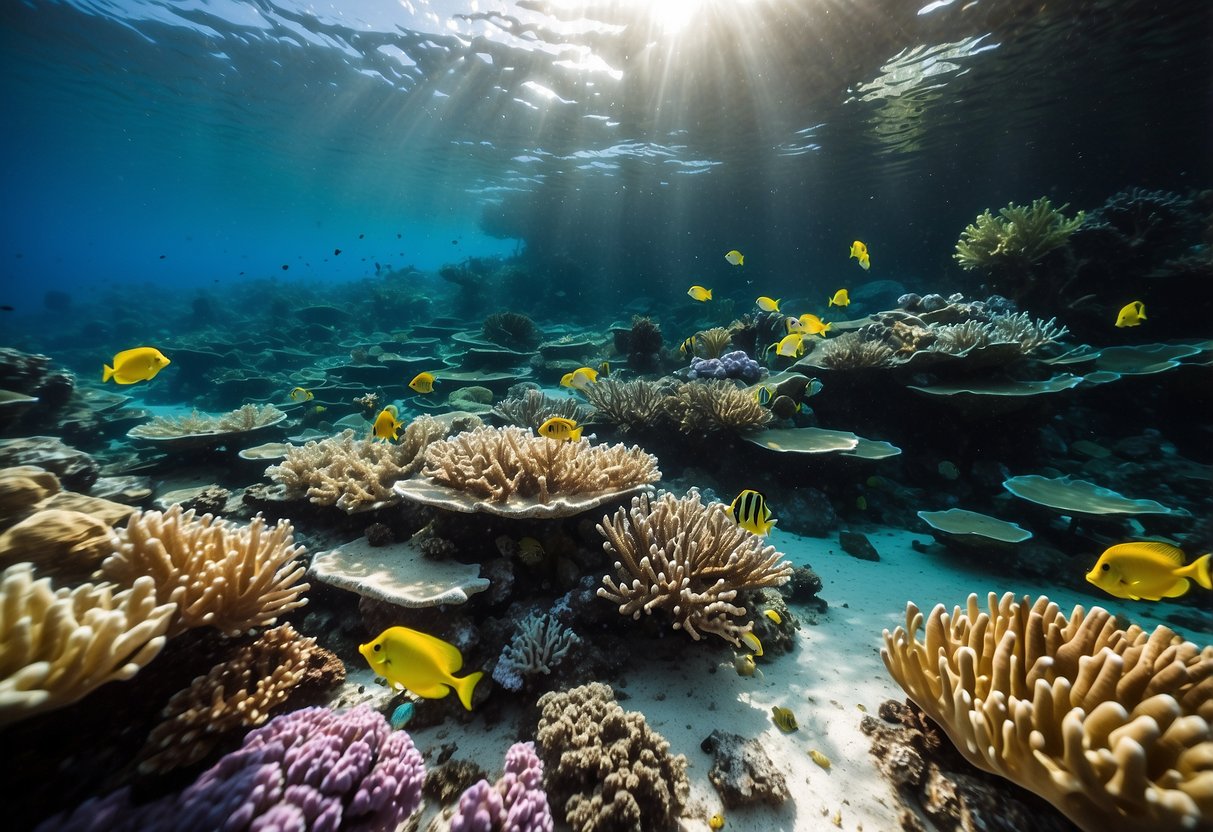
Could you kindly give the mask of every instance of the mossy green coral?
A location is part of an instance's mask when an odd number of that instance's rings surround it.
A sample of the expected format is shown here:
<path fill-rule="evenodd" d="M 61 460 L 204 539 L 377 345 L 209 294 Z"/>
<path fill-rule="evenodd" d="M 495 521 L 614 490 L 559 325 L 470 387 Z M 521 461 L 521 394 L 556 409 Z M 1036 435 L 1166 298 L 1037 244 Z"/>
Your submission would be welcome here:
<path fill-rule="evenodd" d="M 1030 206 L 1022 206 L 1011 203 L 994 215 L 987 209 L 977 217 L 975 222 L 964 229 L 956 246 L 955 258 L 964 269 L 1009 267 L 1022 268 L 1037 262 L 1049 252 L 1065 244 L 1070 236 L 1083 222 L 1086 213 L 1079 211 L 1074 217 L 1067 219 L 1062 212 L 1067 208 L 1067 203 L 1055 209 L 1045 196 L 1033 201 Z"/>

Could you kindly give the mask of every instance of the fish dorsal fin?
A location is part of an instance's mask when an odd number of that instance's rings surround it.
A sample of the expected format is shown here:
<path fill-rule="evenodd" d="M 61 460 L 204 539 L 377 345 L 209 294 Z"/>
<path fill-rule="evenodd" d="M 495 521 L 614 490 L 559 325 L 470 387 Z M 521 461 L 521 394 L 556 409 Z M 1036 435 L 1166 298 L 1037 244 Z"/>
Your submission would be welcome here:
<path fill-rule="evenodd" d="M 463 659 L 461 653 L 457 647 L 437 637 L 415 630 L 411 630 L 413 640 L 415 645 L 435 657 L 440 665 L 452 673 L 459 671 L 462 667 Z"/>
<path fill-rule="evenodd" d="M 1177 547 L 1169 544 L 1156 541 L 1145 541 L 1127 545 L 1132 545 L 1137 553 L 1152 555 L 1166 560 L 1178 566 L 1184 565 L 1186 559 L 1183 551 Z"/>

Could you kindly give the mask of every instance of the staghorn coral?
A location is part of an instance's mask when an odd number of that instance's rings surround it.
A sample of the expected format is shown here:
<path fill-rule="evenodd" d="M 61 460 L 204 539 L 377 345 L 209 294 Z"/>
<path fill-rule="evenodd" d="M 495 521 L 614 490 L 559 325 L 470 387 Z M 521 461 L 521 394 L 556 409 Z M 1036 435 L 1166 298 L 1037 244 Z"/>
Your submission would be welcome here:
<path fill-rule="evenodd" d="M 987 209 L 977 217 L 975 222 L 964 229 L 957 244 L 954 258 L 965 269 L 987 268 L 1009 268 L 1021 270 L 1037 262 L 1049 252 L 1065 244 L 1070 236 L 1082 224 L 1085 214 L 1080 210 L 1074 217 L 1067 219 L 1062 212 L 1069 206 L 1053 207 L 1047 198 L 1043 197 L 1033 201 L 1030 206 L 1021 206 L 1011 203 L 994 215 Z"/>
<path fill-rule="evenodd" d="M 208 514 L 198 517 L 176 504 L 165 512 L 147 511 L 132 515 L 124 528 L 111 530 L 110 540 L 113 551 L 101 564 L 100 575 L 119 584 L 137 585 L 143 575 L 152 577 L 160 603 L 176 602 L 177 612 L 170 627 L 170 635 L 195 627 L 212 626 L 229 635 L 239 634 L 251 628 L 273 624 L 277 618 L 307 603 L 300 596 L 310 585 L 298 583 L 307 570 L 295 560 L 306 550 L 293 544 L 293 526 L 282 519 L 270 530 L 260 514 L 246 527 L 233 526 Z"/>
<path fill-rule="evenodd" d="M 157 602 L 155 582 L 151 577 L 138 577 L 128 589 L 118 591 L 111 585 L 86 584 L 70 589 L 53 590 L 49 578 L 35 579 L 32 565 L 22 562 L 5 569 L 0 587 L 0 726 L 73 703 L 108 681 L 130 679 L 161 651 L 176 604 Z"/>
<path fill-rule="evenodd" d="M 591 445 L 587 442 L 559 442 L 516 427 L 483 427 L 431 444 L 427 450 L 422 474 L 443 486 L 501 504 L 514 495 L 546 504 L 559 495 L 575 495 L 627 489 L 657 481 L 660 477 L 656 458 L 637 447 Z"/>
<path fill-rule="evenodd" d="M 908 603 L 905 627 L 884 635 L 882 655 L 887 669 L 919 707 L 942 727 L 962 755 L 979 768 L 998 774 L 1044 797 L 1086 831 L 1160 832 L 1196 828 L 1213 815 L 1213 645 L 1201 649 L 1161 626 L 1149 634 L 1136 625 L 1120 630 L 1113 616 L 1101 608 L 1075 607 L 1069 619 L 1044 597 L 1016 602 L 1014 595 L 988 595 L 988 611 L 980 610 L 976 594 L 950 614 L 938 604 L 926 619 L 916 606 Z M 925 622 L 925 644 L 916 637 Z"/>
<path fill-rule="evenodd" d="M 410 421 L 398 444 L 374 442 L 368 439 L 355 439 L 352 429 L 338 435 L 290 449 L 283 461 L 266 469 L 266 475 L 284 487 L 287 499 L 307 498 L 313 504 L 335 506 L 348 513 L 370 510 L 400 501 L 390 488 L 395 482 L 412 475 L 423 463 L 423 450 L 433 442 L 446 436 L 449 431 L 444 422 L 429 416 L 422 416 Z"/>
<path fill-rule="evenodd" d="M 835 370 L 851 370 L 873 368 L 885 368 L 895 366 L 898 362 L 896 354 L 892 348 L 879 341 L 865 341 L 856 333 L 846 333 L 836 338 L 827 340 L 818 345 L 812 356 L 812 362 L 815 366 Z"/>
<path fill-rule="evenodd" d="M 286 414 L 272 405 L 259 405 L 247 404 L 238 409 L 218 416 L 202 413 L 196 410 L 187 416 L 173 417 L 157 416 L 145 424 L 136 426 L 128 432 L 129 436 L 140 438 L 174 438 L 212 434 L 245 432 L 274 424 L 285 418 Z"/>
<path fill-rule="evenodd" d="M 594 830 L 598 832 L 660 832 L 674 829 L 689 795 L 685 756 L 670 754 L 668 741 L 649 727 L 642 713 L 624 711 L 616 701 L 610 686 L 595 682 L 563 692 L 550 692 L 537 701 L 541 714 L 535 738 L 546 770 L 546 782 L 550 804 L 564 808 L 566 822 L 575 830 Z"/>
<path fill-rule="evenodd" d="M 493 679 L 507 689 L 514 691 L 521 690 L 527 678 L 540 674 L 549 675 L 553 667 L 560 663 L 570 649 L 580 642 L 578 636 L 552 616 L 533 614 L 518 624 L 513 639 L 503 652 L 493 672 Z"/>
<path fill-rule="evenodd" d="M 614 425 L 624 432 L 653 427 L 661 419 L 665 394 L 656 382 L 638 380 L 625 382 L 609 378 L 600 378 L 596 384 L 589 385 L 582 391 L 593 408 L 595 417 Z"/>
<path fill-rule="evenodd" d="M 698 381 L 680 384 L 671 395 L 666 397 L 663 406 L 664 414 L 680 427 L 682 434 L 699 435 L 721 432 L 744 432 L 759 429 L 772 419 L 772 413 L 757 402 L 756 397 L 726 380 Z"/>
<path fill-rule="evenodd" d="M 673 628 L 684 630 L 698 641 L 704 633 L 713 633 L 737 646 L 754 623 L 738 624 L 731 618 L 746 615 L 746 609 L 733 603 L 741 590 L 783 585 L 792 575 L 792 565 L 760 537 L 740 527 L 717 502 L 704 507 L 698 489 L 693 489 L 682 499 L 665 492 L 654 502 L 646 494 L 633 498 L 630 509 L 620 508 L 613 517 L 605 517 L 596 527 L 605 539 L 603 550 L 615 560 L 616 577 L 605 576 L 597 595 L 618 605 L 620 614 L 639 620 L 641 614 L 650 615 L 656 610 L 664 610 L 673 620 Z"/>
<path fill-rule="evenodd" d="M 537 429 L 544 421 L 553 416 L 570 419 L 580 424 L 586 422 L 591 412 L 572 397 L 558 398 L 548 396 L 541 391 L 532 389 L 527 391 L 523 398 L 512 397 L 500 401 L 492 412 L 509 424 L 525 428 Z"/>
<path fill-rule="evenodd" d="M 1057 342 L 1068 333 L 1066 327 L 1056 325 L 1056 318 L 1045 321 L 1032 319 L 1026 312 L 1017 314 L 995 314 L 985 321 L 971 320 L 960 323 L 933 327 L 937 340 L 932 349 L 951 354 L 960 354 L 995 344 L 1016 344 L 1021 354 L 1028 355 L 1049 344 Z"/>
<path fill-rule="evenodd" d="M 241 647 L 229 659 L 214 666 L 206 675 L 195 678 L 189 686 L 173 695 L 162 712 L 162 720 L 150 733 L 140 754 L 140 773 L 163 773 L 201 761 L 221 742 L 233 734 L 264 723 L 274 709 L 286 703 L 298 687 L 310 678 L 318 686 L 330 686 L 345 680 L 344 666 L 335 655 L 317 645 L 314 638 L 302 638 L 289 623 L 262 633 L 255 641 Z"/>

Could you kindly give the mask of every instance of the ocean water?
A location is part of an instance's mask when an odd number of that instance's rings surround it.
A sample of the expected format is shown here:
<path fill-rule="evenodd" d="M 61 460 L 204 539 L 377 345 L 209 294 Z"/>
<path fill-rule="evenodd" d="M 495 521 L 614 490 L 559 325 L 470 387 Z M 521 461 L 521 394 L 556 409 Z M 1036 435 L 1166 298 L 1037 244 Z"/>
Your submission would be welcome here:
<path fill-rule="evenodd" d="M 447 560 L 480 565 L 494 587 L 464 604 L 386 608 L 312 578 L 308 608 L 281 616 L 345 663 L 346 685 L 276 704 L 273 716 L 307 705 L 371 704 L 387 716 L 405 701 L 380 683 L 356 648 L 396 623 L 459 645 L 466 667 L 489 670 L 470 715 L 453 698 L 418 700 L 414 739 L 435 768 L 445 740 L 476 749 L 491 780 L 510 741 L 535 739 L 536 698 L 594 680 L 632 691 L 633 703 L 692 759 L 691 798 L 679 811 L 687 828 L 701 828 L 721 804 L 696 745 L 726 717 L 763 738 L 776 767 L 804 773 L 765 714 L 773 703 L 795 707 L 812 743 L 836 742 L 834 779 L 814 792 L 844 801 L 850 785 L 884 795 L 847 813 L 844 828 L 894 828 L 897 798 L 866 754 L 855 713 L 827 714 L 816 707 L 852 689 L 901 699 L 891 679 L 820 681 L 812 641 L 840 663 L 900 622 L 905 602 L 962 604 L 952 590 L 1046 592 L 1151 626 L 1164 623 L 1203 648 L 1213 630 L 1213 595 L 1196 577 L 1178 598 L 1119 599 L 1084 580 L 1105 548 L 1133 541 L 1167 541 L 1190 562 L 1213 549 L 1213 7 L 1201 0 L 918 0 L 396 0 L 10 1 L 0 9 L 4 129 L 0 130 L 0 467 L 41 464 L 71 490 L 150 512 L 180 502 L 246 525 L 257 511 L 293 522 L 303 562 L 366 535 L 402 542 L 423 531 Z M 582 406 L 576 418 L 593 445 L 632 444 L 655 456 L 664 489 L 729 504 L 744 488 L 761 492 L 778 523 L 770 545 L 828 578 L 815 599 L 788 597 L 786 630 L 754 624 L 779 645 L 760 661 L 766 694 L 734 687 L 736 639 L 689 640 L 662 611 L 635 624 L 590 592 L 614 566 L 593 526 L 631 495 L 562 519 L 455 513 L 398 497 L 351 515 L 297 495 L 267 499 L 266 459 L 238 455 L 254 445 L 371 437 L 389 404 L 400 422 L 463 410 L 501 426 L 501 404 L 530 390 Z M 28 715 L 12 704 L 0 733 L 22 750 L 0 772 L 25 793 L 20 829 L 125 786 L 140 803 L 178 793 L 255 726 L 225 727 L 213 748 L 172 773 L 140 771 L 141 749 L 171 695 L 248 642 L 203 629 L 176 636 L 138 675 Z M 743 425 L 670 407 L 646 419 L 593 412 L 583 366 L 615 384 L 651 383 L 674 400 L 716 373 L 771 415 Z M 576 660 L 513 691 L 491 675 L 519 619 L 549 611 L 582 640 Z M 978 215 L 1043 199 L 1073 226 L 1030 255 L 1017 242 L 970 263 L 956 253 Z M 33 560 L 63 588 L 90 579 L 90 569 L 48 568 L 43 555 L 73 533 L 7 534 L 42 503 L 0 510 L 2 566 Z M 140 439 L 137 426 L 248 407 L 281 409 L 286 418 L 250 432 L 207 427 L 173 445 Z M 825 829 L 833 810 L 794 784 L 782 808 L 727 810 L 727 829 Z M 970 509 L 1032 532 L 1030 543 L 987 543 L 929 527 L 919 512 Z M 1021 477 L 1085 483 L 1154 508 L 1017 496 Z M 101 368 L 127 349 L 153 346 L 171 361 L 151 379 L 103 384 Z M 708 697 L 723 715 L 671 713 L 659 675 L 668 666 L 673 690 L 696 696 L 693 665 L 712 668 Z M 20 699 L 15 640 L 0 640 L 0 710 Z M 878 573 L 851 564 L 852 531 L 888 548 Z M 785 345 L 803 313 L 834 324 L 829 332 Z M 744 351 L 747 371 L 694 367 L 732 349 Z M 867 342 L 880 360 L 838 358 L 837 339 Z M 746 587 L 744 622 L 776 602 Z M 701 333 L 727 328 L 731 346 L 715 351 Z M 423 371 L 438 377 L 433 393 L 408 386 Z M 706 303 L 687 297 L 692 285 L 713 290 Z M 820 429 L 844 435 L 831 454 Z"/>

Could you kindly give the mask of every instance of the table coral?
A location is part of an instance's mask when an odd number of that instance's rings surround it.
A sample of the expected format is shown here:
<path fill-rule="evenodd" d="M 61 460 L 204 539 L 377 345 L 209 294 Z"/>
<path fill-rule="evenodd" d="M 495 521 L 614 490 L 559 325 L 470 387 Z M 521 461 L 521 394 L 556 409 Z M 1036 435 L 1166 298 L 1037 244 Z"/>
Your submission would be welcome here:
<path fill-rule="evenodd" d="M 566 822 L 574 829 L 601 832 L 660 832 L 674 829 L 689 795 L 685 756 L 670 754 L 669 743 L 648 725 L 642 713 L 624 711 L 617 702 L 609 685 L 593 683 L 562 692 L 550 692 L 537 700 L 541 715 L 536 736 L 540 756 L 546 768 L 549 800 L 556 806 L 564 806 Z"/>
<path fill-rule="evenodd" d="M 662 609 L 673 619 L 673 628 L 685 631 L 698 641 L 704 633 L 713 633 L 739 647 L 741 637 L 751 629 L 753 623 L 739 624 L 732 618 L 746 615 L 746 609 L 733 603 L 742 590 L 781 585 L 790 578 L 793 565 L 758 536 L 738 526 L 719 502 L 703 506 L 698 490 L 692 489 L 684 499 L 665 492 L 653 502 L 646 494 L 633 498 L 630 509 L 620 508 L 613 517 L 605 517 L 596 527 L 606 540 L 603 551 L 615 559 L 616 576 L 605 576 L 597 595 L 619 605 L 619 613 L 636 619 Z"/>
<path fill-rule="evenodd" d="M 5 569 L 0 587 L 0 726 L 73 703 L 110 680 L 129 680 L 161 651 L 176 605 L 158 602 L 155 581 L 149 577 L 137 577 L 128 589 L 119 590 L 111 585 L 84 584 L 72 589 L 52 590 L 49 578 L 36 579 L 31 564 L 21 563 Z"/>
<path fill-rule="evenodd" d="M 178 609 L 169 631 L 172 635 L 193 627 L 212 626 L 230 635 L 275 623 L 277 618 L 307 603 L 301 596 L 310 586 L 299 582 L 307 569 L 296 560 L 306 551 L 293 543 L 293 526 L 283 519 L 270 529 L 260 514 L 246 527 L 238 527 L 208 514 L 198 516 L 175 505 L 165 512 L 147 511 L 130 516 L 126 527 L 111 531 L 112 553 L 101 564 L 100 575 L 121 584 L 131 585 L 142 576 L 151 576 L 161 603 L 176 602 Z"/>
<path fill-rule="evenodd" d="M 980 609 L 976 594 L 950 614 L 938 604 L 926 618 L 912 602 L 907 607 L 905 627 L 884 635 L 882 655 L 887 669 L 919 707 L 941 726 L 961 754 L 978 767 L 1007 778 L 1044 797 L 1086 831 L 1159 832 L 1199 828 L 1213 815 L 1213 645 L 1200 648 L 1161 626 L 1149 634 L 1135 625 L 1120 630 L 1113 615 L 1101 608 L 1076 607 L 1068 618 L 1044 597 L 1017 602 L 1010 592 L 1000 598 L 991 592 L 987 611 Z M 917 638 L 925 622 L 925 644 Z"/>

